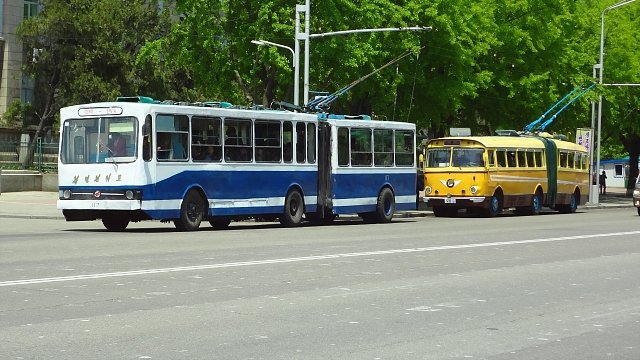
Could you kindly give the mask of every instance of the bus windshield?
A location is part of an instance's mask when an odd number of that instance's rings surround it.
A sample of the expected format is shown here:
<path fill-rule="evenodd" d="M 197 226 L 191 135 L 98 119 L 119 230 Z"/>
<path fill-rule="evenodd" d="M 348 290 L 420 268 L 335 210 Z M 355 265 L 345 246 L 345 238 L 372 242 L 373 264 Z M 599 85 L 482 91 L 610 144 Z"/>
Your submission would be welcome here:
<path fill-rule="evenodd" d="M 64 122 L 61 137 L 62 141 L 60 155 L 62 163 L 73 164 L 128 162 L 134 161 L 137 156 L 137 119 L 133 117 L 115 117 L 101 118 L 73 119 Z"/>
<path fill-rule="evenodd" d="M 435 168 L 440 167 L 447 167 L 451 166 L 456 167 L 483 167 L 484 165 L 483 154 L 484 150 L 480 148 L 432 148 L 427 151 L 427 167 Z"/>

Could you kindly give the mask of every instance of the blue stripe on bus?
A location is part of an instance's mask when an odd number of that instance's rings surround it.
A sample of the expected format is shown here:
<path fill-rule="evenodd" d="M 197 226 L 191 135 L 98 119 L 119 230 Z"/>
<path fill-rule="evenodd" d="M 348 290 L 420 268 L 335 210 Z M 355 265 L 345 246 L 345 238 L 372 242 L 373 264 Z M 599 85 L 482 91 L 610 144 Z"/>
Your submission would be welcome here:
<path fill-rule="evenodd" d="M 184 191 L 195 184 L 203 188 L 208 199 L 246 199 L 266 197 L 284 197 L 291 186 L 298 185 L 302 188 L 305 196 L 317 196 L 317 173 L 313 171 L 268 171 L 262 172 L 240 171 L 185 171 L 152 185 L 144 186 L 144 199 L 156 200 L 171 199 L 183 199 Z"/>
<path fill-rule="evenodd" d="M 317 171 L 266 171 L 262 172 L 233 170 L 235 171 L 185 171 L 153 184 L 141 186 L 104 186 L 96 187 L 82 186 L 78 187 L 60 186 L 61 190 L 69 189 L 75 192 L 81 191 L 86 192 L 130 189 L 134 190 L 143 189 L 143 201 L 158 200 L 180 200 L 184 197 L 186 189 L 196 186 L 204 188 L 208 200 L 230 200 L 285 197 L 289 188 L 294 185 L 300 186 L 304 196 L 317 196 Z M 375 200 L 381 187 L 390 184 L 396 196 L 416 196 L 416 176 L 414 172 L 402 173 L 368 173 L 359 174 L 333 174 L 333 201 L 352 199 L 370 199 L 371 204 L 334 204 L 334 213 L 339 214 L 370 212 L 375 211 Z M 270 206 L 214 208 L 212 212 L 219 216 L 277 214 L 283 211 L 282 205 Z M 179 217 L 179 209 L 148 209 L 144 211 L 154 219 L 169 219 Z M 415 202 L 411 202 L 398 202 L 396 206 L 397 210 L 415 210 Z M 316 210 L 317 204 L 304 204 L 308 213 Z"/>

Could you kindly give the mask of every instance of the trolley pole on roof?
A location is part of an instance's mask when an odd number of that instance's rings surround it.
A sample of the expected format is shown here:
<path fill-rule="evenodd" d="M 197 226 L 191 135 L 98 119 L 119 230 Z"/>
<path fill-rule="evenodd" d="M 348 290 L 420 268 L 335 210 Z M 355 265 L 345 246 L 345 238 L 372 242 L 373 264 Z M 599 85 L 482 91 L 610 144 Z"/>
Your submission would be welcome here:
<path fill-rule="evenodd" d="M 603 10 L 601 14 L 600 50 L 599 57 L 599 64 L 593 67 L 599 66 L 599 83 L 603 85 L 604 59 L 604 38 L 605 14 L 609 11 L 618 8 L 636 1 L 637 0 L 624 0 L 608 7 Z M 597 135 L 597 147 L 596 164 L 594 170 L 596 174 L 599 174 L 600 170 L 601 142 L 601 129 L 602 107 L 602 96 L 600 93 L 598 100 Z M 593 201 L 594 205 L 599 203 L 599 191 L 594 191 Z M 596 184 L 599 190 L 600 181 L 599 183 L 599 176 L 596 175 Z"/>
<path fill-rule="evenodd" d="M 310 58 L 309 54 L 310 40 L 312 38 L 359 33 L 386 32 L 409 31 L 420 31 L 431 30 L 432 27 L 419 26 L 409 27 L 387 28 L 363 29 L 359 29 L 313 34 L 310 33 L 310 0 L 306 0 L 304 5 L 296 5 L 295 44 L 296 53 L 299 53 L 299 41 L 303 40 L 305 44 L 304 82 L 303 81 L 304 93 L 304 101 L 303 105 L 307 104 L 309 100 L 309 76 Z M 304 31 L 300 33 L 300 14 L 304 14 Z M 299 86 L 299 80 L 297 75 L 293 86 Z M 297 63 L 295 68 L 298 69 Z M 297 60 L 300 60 L 298 55 Z"/>

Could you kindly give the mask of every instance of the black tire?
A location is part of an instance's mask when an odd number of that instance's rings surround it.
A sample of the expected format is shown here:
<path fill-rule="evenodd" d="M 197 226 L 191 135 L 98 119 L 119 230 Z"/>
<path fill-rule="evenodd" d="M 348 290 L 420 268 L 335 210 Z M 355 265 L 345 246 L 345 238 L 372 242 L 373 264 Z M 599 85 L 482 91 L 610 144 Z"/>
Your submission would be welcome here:
<path fill-rule="evenodd" d="M 392 221 L 396 208 L 395 202 L 395 198 L 393 192 L 388 188 L 383 188 L 379 194 L 377 200 L 376 210 L 375 214 L 375 218 L 376 222 L 381 223 L 388 223 Z"/>
<path fill-rule="evenodd" d="M 102 222 L 105 228 L 110 231 L 119 232 L 124 231 L 128 225 L 130 221 L 129 217 L 112 215 L 107 215 L 102 218 Z"/>
<path fill-rule="evenodd" d="M 494 193 L 494 194 L 491 198 L 488 208 L 483 209 L 483 215 L 486 217 L 496 217 L 502 210 L 502 197 L 501 193 Z"/>
<path fill-rule="evenodd" d="M 179 219 L 174 220 L 175 227 L 180 231 L 193 231 L 198 230 L 199 227 L 206 214 L 205 210 L 207 209 L 205 201 L 198 191 L 194 190 L 190 190 L 185 197 L 182 202 Z"/>
<path fill-rule="evenodd" d="M 213 218 L 209 220 L 210 225 L 215 229 L 220 230 L 228 228 L 231 222 L 231 219 L 225 218 Z"/>
<path fill-rule="evenodd" d="M 280 218 L 280 223 L 285 226 L 290 227 L 295 227 L 299 226 L 302 220 L 303 215 L 304 211 L 304 203 L 303 198 L 301 194 L 298 190 L 294 189 L 287 194 L 285 201 L 284 208 L 284 212 Z"/>

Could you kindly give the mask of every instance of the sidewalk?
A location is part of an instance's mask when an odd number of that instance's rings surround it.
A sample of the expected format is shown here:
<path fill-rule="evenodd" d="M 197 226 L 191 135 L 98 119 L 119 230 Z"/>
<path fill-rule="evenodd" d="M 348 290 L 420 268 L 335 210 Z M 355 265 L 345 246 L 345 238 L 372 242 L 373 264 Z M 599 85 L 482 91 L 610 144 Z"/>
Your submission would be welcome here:
<path fill-rule="evenodd" d="M 61 210 L 56 209 L 56 204 L 58 197 L 58 192 L 27 191 L 23 192 L 9 192 L 0 194 L 0 218 L 17 218 L 40 219 L 64 219 Z M 609 188 L 606 195 L 600 195 L 598 204 L 586 204 L 579 206 L 579 210 L 587 210 L 609 208 L 618 208 L 633 207 L 632 198 L 625 195 L 627 189 L 621 188 Z M 419 217 L 431 215 L 433 213 L 422 203 L 420 209 L 415 211 L 407 211 L 396 214 L 396 218 L 411 217 Z"/>

